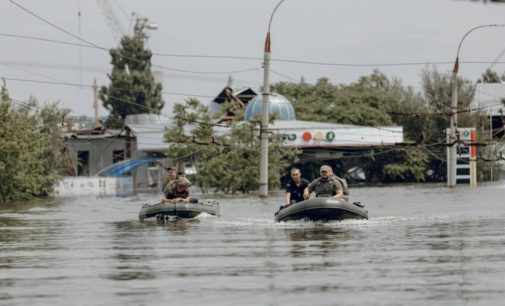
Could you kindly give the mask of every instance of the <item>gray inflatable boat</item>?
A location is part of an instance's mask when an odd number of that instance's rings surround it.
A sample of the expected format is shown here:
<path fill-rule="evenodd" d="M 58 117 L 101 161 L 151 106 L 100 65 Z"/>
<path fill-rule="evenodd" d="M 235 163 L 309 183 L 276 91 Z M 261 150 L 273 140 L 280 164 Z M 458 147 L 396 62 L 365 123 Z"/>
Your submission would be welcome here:
<path fill-rule="evenodd" d="M 162 203 L 152 204 L 154 205 L 147 204 L 143 205 L 139 213 L 139 220 L 143 221 L 150 218 L 155 218 L 158 220 L 163 220 L 167 217 L 181 218 L 188 219 L 196 217 L 202 213 L 219 216 L 219 203 L 214 200 L 195 200 L 191 202 Z"/>
<path fill-rule="evenodd" d="M 358 202 L 352 203 L 342 199 L 319 197 L 321 198 L 314 198 L 293 204 L 280 209 L 279 211 L 275 213 L 275 221 L 279 222 L 297 220 L 322 221 L 336 221 L 348 219 L 368 219 L 368 212 L 364 207 L 364 205 Z"/>

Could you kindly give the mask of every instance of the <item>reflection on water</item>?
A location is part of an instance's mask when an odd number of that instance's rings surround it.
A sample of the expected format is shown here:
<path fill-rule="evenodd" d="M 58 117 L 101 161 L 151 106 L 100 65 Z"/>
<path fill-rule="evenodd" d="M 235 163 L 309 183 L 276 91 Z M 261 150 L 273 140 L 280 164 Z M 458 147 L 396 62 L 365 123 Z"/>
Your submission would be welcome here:
<path fill-rule="evenodd" d="M 405 187 L 356 189 L 353 193 L 354 198 L 366 204 L 372 218 L 367 221 L 346 221 L 338 223 L 320 223 L 298 222 L 277 224 L 273 222 L 273 213 L 281 200 L 275 197 L 262 202 L 254 199 L 222 199 L 222 218 L 203 216 L 196 220 L 161 223 L 153 222 L 140 223 L 137 219 L 139 208 L 149 198 L 95 199 L 71 199 L 41 203 L 23 203 L 0 209 L 0 304 L 15 305 L 168 305 L 380 305 L 496 305 L 501 303 L 505 288 L 505 236 L 504 232 L 505 206 L 500 204 L 505 188 L 496 185 L 480 188 L 477 193 L 467 188 L 448 193 L 445 188 L 409 186 Z"/>

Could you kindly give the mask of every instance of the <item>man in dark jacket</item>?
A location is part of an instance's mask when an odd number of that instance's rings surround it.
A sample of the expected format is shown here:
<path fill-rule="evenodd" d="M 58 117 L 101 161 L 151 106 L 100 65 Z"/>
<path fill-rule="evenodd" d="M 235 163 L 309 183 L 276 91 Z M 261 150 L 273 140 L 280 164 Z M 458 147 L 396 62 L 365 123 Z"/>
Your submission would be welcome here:
<path fill-rule="evenodd" d="M 302 178 L 301 170 L 297 168 L 292 168 L 290 174 L 291 178 L 289 182 L 288 182 L 286 186 L 285 203 L 284 207 L 288 206 L 291 204 L 305 200 L 304 199 L 304 191 L 307 187 L 309 183 L 306 179 Z"/>

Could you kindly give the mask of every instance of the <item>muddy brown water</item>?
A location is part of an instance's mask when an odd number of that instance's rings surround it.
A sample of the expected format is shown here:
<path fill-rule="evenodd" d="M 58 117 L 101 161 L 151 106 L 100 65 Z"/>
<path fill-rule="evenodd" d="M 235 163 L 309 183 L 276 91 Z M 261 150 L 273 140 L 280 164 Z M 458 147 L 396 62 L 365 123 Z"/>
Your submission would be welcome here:
<path fill-rule="evenodd" d="M 504 305 L 505 288 L 505 183 L 476 188 L 461 188 L 451 191 L 443 187 L 427 185 L 352 189 L 352 199 L 367 204 L 371 220 L 321 224 L 304 222 L 277 224 L 272 219 L 281 197 L 273 197 L 263 201 L 253 198 L 221 199 L 222 217 L 203 216 L 194 221 L 183 221 L 160 225 L 154 222 L 140 223 L 136 217 L 143 202 L 153 201 L 156 197 L 144 195 L 128 198 L 77 198 L 0 208 L 0 305 L 340 305 Z"/>

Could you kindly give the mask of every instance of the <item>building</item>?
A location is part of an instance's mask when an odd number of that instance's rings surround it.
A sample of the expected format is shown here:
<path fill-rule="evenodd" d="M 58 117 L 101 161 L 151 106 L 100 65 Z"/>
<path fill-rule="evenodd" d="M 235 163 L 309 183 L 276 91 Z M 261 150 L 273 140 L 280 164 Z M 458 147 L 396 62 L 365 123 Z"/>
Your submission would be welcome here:
<path fill-rule="evenodd" d="M 185 173 L 195 173 L 190 160 L 184 164 L 166 159 L 166 152 L 170 145 L 165 140 L 165 131 L 173 124 L 169 117 L 152 114 L 129 115 L 125 121 L 125 129 L 121 131 L 98 129 L 67 133 L 64 137 L 74 159 L 74 172 L 75 176 L 120 177 L 131 177 L 134 191 L 160 190 L 165 166 L 179 164 Z M 340 159 L 373 150 L 377 148 L 391 147 L 403 142 L 403 128 L 395 126 L 381 127 L 369 127 L 320 122 L 297 121 L 295 111 L 290 101 L 281 95 L 272 94 L 269 106 L 270 115 L 275 119 L 268 128 L 283 139 L 283 144 L 288 147 L 293 147 L 303 150 L 300 161 L 302 168 L 307 162 L 323 162 L 331 164 L 336 168 L 342 168 Z M 244 119 L 249 121 L 260 116 L 262 109 L 262 97 L 249 88 L 235 91 L 227 86 L 210 104 L 210 109 L 216 112 L 226 103 L 230 102 L 244 108 Z M 215 127 L 217 133 L 226 133 L 227 129 L 220 127 Z"/>
<path fill-rule="evenodd" d="M 495 138 L 501 138 L 504 136 L 505 108 L 505 84 L 499 83 L 480 83 L 476 85 L 475 97 L 472 102 L 471 107 L 473 111 L 477 111 L 486 114 L 489 118 L 489 127 L 492 127 L 492 134 L 489 135 Z"/>
<path fill-rule="evenodd" d="M 402 127 L 396 126 L 372 127 L 320 122 L 305 121 L 297 120 L 295 111 L 290 101 L 280 94 L 272 94 L 270 98 L 269 111 L 270 116 L 276 118 L 270 125 L 269 129 L 281 137 L 285 146 L 301 149 L 300 161 L 297 166 L 301 168 L 307 178 L 313 178 L 317 175 L 319 164 L 330 164 L 338 174 L 353 168 L 355 173 L 359 173 L 356 179 L 363 180 L 363 173 L 357 158 L 380 148 L 393 147 L 404 142 Z M 245 120 L 251 120 L 255 118 L 260 118 L 262 111 L 262 96 L 257 96 L 249 102 L 244 115 Z"/>
<path fill-rule="evenodd" d="M 131 147 L 133 139 L 124 131 L 100 129 L 88 129 L 86 130 L 71 131 L 64 134 L 64 140 L 72 161 L 72 168 L 68 172 L 76 176 L 93 176 L 98 174 L 101 170 L 110 165 L 124 160 L 130 157 L 132 149 Z"/>
<path fill-rule="evenodd" d="M 487 130 L 480 134 L 480 141 L 490 141 L 493 145 L 487 146 L 484 151 L 479 150 L 480 157 L 486 160 L 492 161 L 490 169 L 490 180 L 493 181 L 505 177 L 505 148 L 500 140 L 505 137 L 505 84 L 501 83 L 478 83 L 476 87 L 474 100 L 472 101 L 471 108 L 474 112 L 479 112 L 487 117 Z"/>

